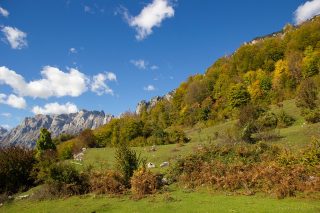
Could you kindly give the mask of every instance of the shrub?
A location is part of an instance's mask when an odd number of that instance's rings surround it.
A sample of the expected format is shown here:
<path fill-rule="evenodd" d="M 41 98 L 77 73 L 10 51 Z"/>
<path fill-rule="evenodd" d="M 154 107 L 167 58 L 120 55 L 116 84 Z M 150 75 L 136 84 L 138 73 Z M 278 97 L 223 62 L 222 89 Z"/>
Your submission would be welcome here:
<path fill-rule="evenodd" d="M 302 114 L 307 122 L 312 123 L 316 123 L 320 122 L 320 110 L 318 109 L 303 109 L 302 112 Z"/>
<path fill-rule="evenodd" d="M 71 159 L 73 157 L 74 141 L 68 141 L 70 142 L 65 142 L 59 145 L 58 145 L 57 149 L 58 155 L 59 158 L 63 160 Z"/>
<path fill-rule="evenodd" d="M 171 181 L 176 181 L 186 187 L 191 188 L 202 186 L 208 186 L 218 190 L 238 191 L 247 194 L 252 194 L 256 192 L 263 192 L 277 196 L 279 198 L 283 198 L 289 196 L 294 196 L 298 192 L 319 192 L 320 188 L 318 185 L 320 181 L 320 177 L 318 172 L 320 167 L 319 162 L 320 150 L 319 142 L 314 142 L 312 147 L 305 150 L 299 157 L 294 154 L 294 158 L 300 159 L 285 165 L 278 163 L 278 159 L 282 156 L 280 148 L 261 143 L 253 145 L 225 146 L 216 146 L 206 147 L 194 154 L 178 160 L 176 164 L 170 168 L 169 177 Z"/>
<path fill-rule="evenodd" d="M 70 140 L 76 137 L 74 135 L 62 133 L 62 134 L 57 137 L 53 139 L 54 144 L 55 144 L 57 145 Z"/>
<path fill-rule="evenodd" d="M 161 186 L 161 179 L 159 178 L 150 171 L 145 169 L 146 168 L 142 168 L 140 169 L 135 171 L 131 179 L 131 190 L 134 198 L 139 199 L 143 197 L 148 194 L 154 194 Z"/>
<path fill-rule="evenodd" d="M 91 191 L 98 194 L 122 194 L 127 190 L 126 187 L 125 182 L 121 174 L 118 172 L 112 170 L 108 170 L 104 172 L 95 172 L 91 174 L 90 179 L 90 191 Z"/>
<path fill-rule="evenodd" d="M 90 129 L 84 129 L 86 130 L 82 131 L 78 137 L 79 143 L 84 147 L 88 147 L 92 148 L 97 146 L 96 140 L 94 136 L 93 131 Z"/>
<path fill-rule="evenodd" d="M 145 163 L 143 159 L 133 150 L 129 148 L 127 144 L 121 143 L 120 143 L 117 148 L 115 154 L 115 159 L 116 161 L 115 166 L 117 170 L 123 176 L 125 184 L 128 186 L 130 185 L 130 179 L 132 176 L 135 170 L 136 170 L 142 165 Z"/>
<path fill-rule="evenodd" d="M 25 190 L 34 185 L 34 179 L 32 176 L 32 171 L 34 166 L 36 162 L 34 155 L 34 151 L 25 149 L 20 147 L 10 147 L 8 148 L 0 148 L 0 193 L 6 192 L 9 193 L 13 193 L 17 192 L 21 190 Z"/>
<path fill-rule="evenodd" d="M 274 113 L 268 112 L 266 113 L 265 113 L 261 116 L 259 117 L 257 121 L 258 125 L 261 129 L 271 129 L 276 128 L 278 122 L 278 118 L 277 117 Z"/>
<path fill-rule="evenodd" d="M 37 184 L 38 183 L 41 183 L 48 179 L 48 177 L 49 171 L 52 165 L 58 161 L 57 155 L 57 151 L 56 150 L 48 149 L 49 150 L 45 150 L 39 155 L 38 156 L 38 161 L 34 167 L 33 175 L 36 179 Z"/>
<path fill-rule="evenodd" d="M 235 144 L 240 142 L 241 140 L 240 136 L 241 136 L 237 127 L 230 127 L 221 131 L 220 133 L 216 132 L 214 133 L 214 137 L 218 139 L 218 141 L 222 144 Z"/>
<path fill-rule="evenodd" d="M 130 145 L 133 146 L 142 146 L 147 145 L 147 139 L 144 137 L 141 136 L 137 137 L 134 139 L 130 141 Z"/>
<path fill-rule="evenodd" d="M 182 143 L 180 144 L 187 143 L 189 140 L 186 136 L 185 132 L 180 128 L 176 127 L 172 127 L 174 128 L 170 128 L 167 132 L 168 132 L 168 137 L 171 144 L 178 143 Z"/>
<path fill-rule="evenodd" d="M 54 164 L 50 167 L 49 171 L 48 178 L 46 181 L 49 187 L 49 191 L 54 195 L 59 196 L 57 197 L 64 196 L 70 196 L 74 195 L 83 194 L 89 191 L 88 176 L 84 173 L 79 173 L 72 165 L 57 163 L 59 164 Z"/>
<path fill-rule="evenodd" d="M 254 143 L 255 141 L 254 137 L 253 139 L 253 134 L 257 131 L 257 127 L 256 126 L 253 122 L 250 122 L 248 123 L 242 128 L 241 133 L 241 139 L 246 142 L 249 143 Z"/>
<path fill-rule="evenodd" d="M 309 78 L 302 81 L 297 91 L 296 103 L 298 107 L 303 108 L 309 109 L 313 109 L 317 107 L 317 97 L 318 89 L 313 79 Z"/>
<path fill-rule="evenodd" d="M 283 128 L 288 127 L 294 124 L 295 120 L 294 118 L 289 115 L 283 110 L 281 110 L 279 114 L 277 116 L 278 122 L 277 126 L 280 128 Z"/>
<path fill-rule="evenodd" d="M 251 105 L 247 105 L 242 107 L 241 108 L 239 112 L 239 120 L 238 124 L 239 126 L 243 126 L 247 124 L 248 122 L 252 122 L 259 118 L 259 117 L 265 110 L 257 106 Z"/>

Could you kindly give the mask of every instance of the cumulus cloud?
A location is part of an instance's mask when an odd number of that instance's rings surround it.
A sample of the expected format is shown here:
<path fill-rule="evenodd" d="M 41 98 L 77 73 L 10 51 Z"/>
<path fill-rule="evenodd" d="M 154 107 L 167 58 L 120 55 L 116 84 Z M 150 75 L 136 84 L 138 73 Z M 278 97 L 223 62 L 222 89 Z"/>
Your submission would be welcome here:
<path fill-rule="evenodd" d="M 0 8 L 0 15 L 5 16 L 3 17 L 8 17 L 9 16 L 9 12 L 5 9 L 1 7 Z"/>
<path fill-rule="evenodd" d="M 107 72 L 106 75 L 108 80 L 111 81 L 117 81 L 117 78 L 115 74 L 111 72 Z"/>
<path fill-rule="evenodd" d="M 149 86 L 145 87 L 144 88 L 145 91 L 149 91 L 150 92 L 155 90 L 155 87 L 152 85 L 147 85 Z"/>
<path fill-rule="evenodd" d="M 117 81 L 116 74 L 111 72 L 100 73 L 96 75 L 91 78 L 82 73 L 76 69 L 72 68 L 69 69 L 68 72 L 64 72 L 55 67 L 45 66 L 41 72 L 42 79 L 26 82 L 24 77 L 11 70 L 6 67 L 2 66 L 0 69 L 0 85 L 5 84 L 9 86 L 13 89 L 13 92 L 21 97 L 26 97 L 41 98 L 46 99 L 52 97 L 62 97 L 66 96 L 77 97 L 81 95 L 85 92 L 90 88 L 92 92 L 94 92 L 99 95 L 108 94 L 113 95 L 113 90 L 107 85 L 107 81 Z"/>
<path fill-rule="evenodd" d="M 26 33 L 16 28 L 8 26 L 6 26 L 1 29 L 1 30 L 5 36 L 6 41 L 9 42 L 10 45 L 12 49 L 21 49 L 25 47 L 27 47 L 28 44 L 26 39 L 27 35 Z"/>
<path fill-rule="evenodd" d="M 122 13 L 125 20 L 126 20 L 130 27 L 133 27 L 136 31 L 137 32 L 136 37 L 137 40 L 142 40 L 144 39 L 151 34 L 152 34 L 154 26 L 155 27 L 160 27 L 163 20 L 167 19 L 165 18 L 170 18 L 174 16 L 174 10 L 173 6 L 170 2 L 169 0 L 153 0 L 153 2 L 145 6 L 141 11 L 139 15 L 135 16 L 131 16 L 126 8 L 123 8 L 123 9 Z"/>
<path fill-rule="evenodd" d="M 131 60 L 130 62 L 139 69 L 146 69 L 148 65 L 148 62 L 142 59 L 138 59 L 140 60 Z"/>
<path fill-rule="evenodd" d="M 8 105 L 14 108 L 22 109 L 26 108 L 27 105 L 25 99 L 23 97 L 19 97 L 13 94 L 11 94 L 8 96 L 5 94 L 0 94 L 0 103 Z"/>
<path fill-rule="evenodd" d="M 70 96 L 75 97 L 79 96 L 87 90 L 87 77 L 82 73 L 75 69 L 71 68 L 68 72 L 64 72 L 54 67 L 49 66 L 45 66 L 41 72 L 42 78 L 43 79 L 31 81 L 27 83 L 23 77 L 15 72 L 5 67 L 0 67 L 0 84 L 2 83 L 10 86 L 14 91 L 14 92 L 20 96 L 29 96 L 35 98 L 48 98 L 53 96 L 57 97 Z"/>
<path fill-rule="evenodd" d="M 77 49 L 72 47 L 72 48 L 69 49 L 69 53 L 75 54 L 76 52 L 77 54 Z"/>
<path fill-rule="evenodd" d="M 104 94 L 108 94 L 113 95 L 114 93 L 112 89 L 108 86 L 106 82 L 109 81 L 116 81 L 117 79 L 115 74 L 111 72 L 106 72 L 108 73 L 100 73 L 94 76 L 91 84 L 91 91 L 96 93 L 96 94 L 100 96 Z"/>
<path fill-rule="evenodd" d="M 320 13 L 320 0 L 311 0 L 313 1 L 308 1 L 298 7 L 294 14 L 295 16 L 295 22 L 296 24 L 300 24 L 316 15 L 319 15 Z"/>
<path fill-rule="evenodd" d="M 47 104 L 43 107 L 37 106 L 33 107 L 32 112 L 35 114 L 65 114 L 74 113 L 78 112 L 78 109 L 76 105 L 72 103 L 68 102 L 65 104 L 60 104 L 56 102 L 52 103 L 49 103 Z"/>

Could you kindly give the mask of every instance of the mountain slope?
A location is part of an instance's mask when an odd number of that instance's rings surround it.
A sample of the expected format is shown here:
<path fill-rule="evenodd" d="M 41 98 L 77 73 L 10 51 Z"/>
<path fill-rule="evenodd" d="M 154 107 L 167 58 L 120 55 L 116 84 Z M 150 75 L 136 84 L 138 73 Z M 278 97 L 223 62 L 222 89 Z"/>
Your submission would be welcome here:
<path fill-rule="evenodd" d="M 0 143 L 0 146 L 5 146 L 18 145 L 30 148 L 33 148 L 39 135 L 40 128 L 47 128 L 51 133 L 53 138 L 63 133 L 70 134 L 74 135 L 79 133 L 85 129 L 94 129 L 100 126 L 109 122 L 114 116 L 106 114 L 103 112 L 82 110 L 76 113 L 56 115 L 37 115 L 33 117 L 29 117 L 25 118 L 23 122 L 5 135 Z"/>
<path fill-rule="evenodd" d="M 3 139 L 8 132 L 8 130 L 0 126 L 0 142 L 2 139 L 2 137 Z"/>

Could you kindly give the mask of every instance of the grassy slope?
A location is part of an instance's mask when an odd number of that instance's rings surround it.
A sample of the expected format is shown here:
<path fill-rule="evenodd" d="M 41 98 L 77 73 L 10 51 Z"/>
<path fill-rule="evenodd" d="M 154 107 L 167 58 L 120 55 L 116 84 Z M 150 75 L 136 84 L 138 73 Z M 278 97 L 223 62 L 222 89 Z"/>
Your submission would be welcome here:
<path fill-rule="evenodd" d="M 90 212 L 94 211 L 99 212 L 152 212 L 171 212 L 270 212 L 320 212 L 320 202 L 316 200 L 289 198 L 282 200 L 273 199 L 269 197 L 255 196 L 248 197 L 244 196 L 229 196 L 218 194 L 212 195 L 209 191 L 201 192 L 184 193 L 181 188 L 170 193 L 174 201 L 169 203 L 164 194 L 151 197 L 137 201 L 133 201 L 127 197 L 119 198 L 94 197 L 90 195 L 82 197 L 74 197 L 62 200 L 54 200 L 38 202 L 30 201 L 18 201 L 0 208 L 0 212 L 75 212 Z M 231 121 L 226 123 L 203 129 L 192 129 L 187 131 L 188 136 L 192 138 L 191 142 L 183 146 L 175 145 L 177 144 L 169 145 L 157 146 L 157 151 L 153 152 L 149 152 L 147 147 L 140 147 L 135 149 L 150 161 L 154 163 L 158 166 L 152 171 L 161 171 L 159 164 L 164 161 L 168 161 L 172 162 L 176 157 L 185 155 L 193 152 L 199 145 L 208 143 L 208 138 L 213 137 L 216 131 L 220 133 L 235 124 Z M 300 114 L 299 110 L 295 105 L 293 100 L 284 102 L 283 110 L 292 116 L 296 118 L 295 124 L 288 128 L 281 129 L 279 134 L 283 137 L 274 143 L 295 149 L 305 146 L 309 143 L 311 136 L 320 136 L 320 124 L 306 125 Z M 112 168 L 114 161 L 114 148 L 104 148 L 102 149 L 90 149 L 86 152 L 82 166 L 76 165 L 80 168 L 91 165 L 98 169 Z M 282 110 L 274 105 L 271 110 L 276 113 Z"/>
<path fill-rule="evenodd" d="M 152 171 L 164 171 L 158 167 L 162 162 L 166 161 L 173 162 L 177 157 L 186 155 L 195 151 L 199 145 L 209 143 L 210 139 L 208 138 L 214 138 L 215 132 L 221 133 L 232 127 L 235 123 L 233 120 L 225 123 L 202 129 L 193 128 L 193 129 L 187 130 L 187 136 L 191 138 L 191 142 L 184 145 L 183 147 L 176 144 L 157 146 L 157 151 L 153 152 L 148 151 L 150 147 L 138 147 L 134 149 L 149 161 L 147 162 L 153 162 L 158 166 Z M 300 110 L 296 106 L 294 100 L 284 101 L 282 109 L 276 106 L 272 106 L 271 111 L 278 114 L 280 110 L 284 110 L 288 114 L 297 119 L 293 126 L 286 128 L 279 129 L 281 138 L 278 141 L 270 142 L 276 144 L 287 147 L 287 148 L 296 149 L 307 146 L 310 142 L 312 136 L 320 137 L 320 123 L 316 124 L 306 124 L 300 114 Z M 88 149 L 81 166 L 76 164 L 75 165 L 80 168 L 91 165 L 95 168 L 99 169 L 112 168 L 114 161 L 114 148 L 106 147 L 108 148 Z M 214 143 L 216 141 L 210 140 Z"/>
<path fill-rule="evenodd" d="M 295 198 L 289 198 L 282 200 L 275 199 L 259 195 L 253 196 L 229 196 L 221 194 L 212 194 L 206 191 L 187 193 L 182 190 L 177 190 L 169 193 L 166 193 L 136 201 L 133 200 L 128 197 L 114 198 L 88 195 L 80 197 L 72 197 L 67 199 L 63 199 L 37 202 L 35 201 L 18 201 L 13 204 L 8 204 L 0 208 L 0 212 L 4 212 L 8 213 L 13 212 L 35 213 L 40 212 L 75 212 L 79 213 L 84 212 L 119 212 L 124 213 L 128 212 L 132 213 L 137 212 L 197 212 L 268 212 L 309 212 L 311 213 L 320 212 L 320 203 L 316 200 L 302 200 Z"/>

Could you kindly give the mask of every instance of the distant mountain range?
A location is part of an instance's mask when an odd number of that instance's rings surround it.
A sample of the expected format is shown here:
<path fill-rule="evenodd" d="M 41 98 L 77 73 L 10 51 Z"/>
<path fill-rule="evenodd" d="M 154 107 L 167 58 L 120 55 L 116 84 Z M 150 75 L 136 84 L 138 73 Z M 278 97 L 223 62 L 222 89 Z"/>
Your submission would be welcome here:
<path fill-rule="evenodd" d="M 34 148 L 41 128 L 47 128 L 51 133 L 53 138 L 58 136 L 63 133 L 76 135 L 85 129 L 94 129 L 107 123 L 115 116 L 106 114 L 102 111 L 92 111 L 82 110 L 76 113 L 56 115 L 37 115 L 33 117 L 29 117 L 25 118 L 21 124 L 14 128 L 9 131 L 1 127 L 0 128 L 0 147 L 16 145 L 23 146 L 29 148 Z"/>

